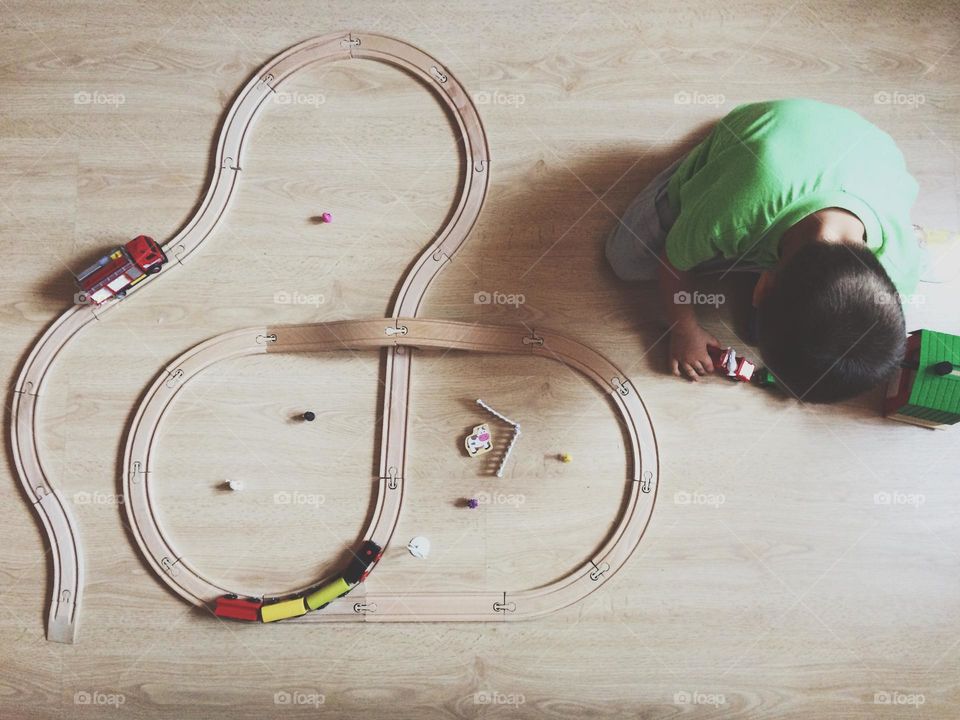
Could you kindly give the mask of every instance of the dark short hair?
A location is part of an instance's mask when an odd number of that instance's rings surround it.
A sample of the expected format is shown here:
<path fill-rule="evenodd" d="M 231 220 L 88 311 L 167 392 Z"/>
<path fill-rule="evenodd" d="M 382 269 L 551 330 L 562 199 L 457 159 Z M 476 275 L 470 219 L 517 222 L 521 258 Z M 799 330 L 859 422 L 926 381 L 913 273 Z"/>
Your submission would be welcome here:
<path fill-rule="evenodd" d="M 866 246 L 815 241 L 806 244 L 778 270 L 771 291 L 758 307 L 760 351 L 767 366 L 787 390 L 805 402 L 833 402 L 853 397 L 889 379 L 904 357 L 906 334 L 904 316 L 896 288 L 875 256 Z"/>

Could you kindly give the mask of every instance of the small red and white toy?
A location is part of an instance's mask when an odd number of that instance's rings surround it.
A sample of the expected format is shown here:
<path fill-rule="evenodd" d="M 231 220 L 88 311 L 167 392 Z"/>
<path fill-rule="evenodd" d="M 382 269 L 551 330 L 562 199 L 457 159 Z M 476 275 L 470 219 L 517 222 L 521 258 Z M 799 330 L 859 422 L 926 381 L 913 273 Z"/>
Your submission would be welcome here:
<path fill-rule="evenodd" d="M 749 383 L 756 369 L 755 364 L 743 357 L 738 356 L 734 348 L 728 346 L 725 350 L 712 346 L 706 347 L 712 359 L 717 373 L 725 374 L 730 379 Z"/>
<path fill-rule="evenodd" d="M 79 274 L 77 280 L 82 296 L 88 301 L 98 305 L 109 299 L 124 297 L 129 289 L 143 280 L 148 276 L 159 272 L 168 259 L 164 252 L 152 238 L 141 235 L 105 256 Z"/>
<path fill-rule="evenodd" d="M 734 378 L 742 382 L 750 382 L 756 369 L 756 365 L 750 361 L 744 358 L 740 358 L 737 365 Z"/>

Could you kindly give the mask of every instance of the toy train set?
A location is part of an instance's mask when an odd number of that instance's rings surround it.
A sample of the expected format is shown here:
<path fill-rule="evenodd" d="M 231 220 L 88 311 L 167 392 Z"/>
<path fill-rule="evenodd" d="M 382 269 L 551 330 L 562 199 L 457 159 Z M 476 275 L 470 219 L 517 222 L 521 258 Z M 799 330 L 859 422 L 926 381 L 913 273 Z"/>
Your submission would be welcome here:
<path fill-rule="evenodd" d="M 206 194 L 188 221 L 162 247 L 145 235 L 118 247 L 78 275 L 78 299 L 43 332 L 27 354 L 10 397 L 10 449 L 23 492 L 46 532 L 52 563 L 47 640 L 68 643 L 76 642 L 85 583 L 84 556 L 71 507 L 46 470 L 56 464 L 42 462 L 38 415 L 43 387 L 57 358 L 72 339 L 122 304 L 118 301 L 152 283 L 158 273 L 182 272 L 188 258 L 209 238 L 225 216 L 241 175 L 243 152 L 255 119 L 284 81 L 310 65 L 342 60 L 374 60 L 408 72 L 430 90 L 454 119 L 463 158 L 458 195 L 447 222 L 409 266 L 385 317 L 289 325 L 263 325 L 224 332 L 192 347 L 161 368 L 132 415 L 120 476 L 124 510 L 134 541 L 157 578 L 189 603 L 212 610 L 217 617 L 250 622 L 341 622 L 512 621 L 540 617 L 578 603 L 613 577 L 635 552 L 649 524 L 659 486 L 659 457 L 652 421 L 636 387 L 622 370 L 587 344 L 540 328 L 489 325 L 418 318 L 427 288 L 464 245 L 480 213 L 489 183 L 490 155 L 482 123 L 470 95 L 437 59 L 403 41 L 374 33 L 336 32 L 305 40 L 272 59 L 251 77 L 224 114 Z M 412 592 L 362 587 L 365 603 L 340 613 L 336 601 L 362 584 L 395 532 L 404 500 L 412 358 L 422 347 L 548 359 L 579 372 L 609 398 L 626 434 L 626 501 L 603 545 L 555 581 L 526 588 L 472 589 L 456 592 Z M 253 597 L 253 593 L 224 594 L 227 588 L 193 570 L 165 533 L 149 487 L 162 479 L 154 464 L 161 420 L 187 382 L 218 362 L 269 353 L 338 352 L 379 350 L 385 359 L 381 413 L 381 440 L 376 510 L 362 536 L 368 538 L 337 579 L 278 597 Z M 887 410 L 939 425 L 960 420 L 960 338 L 922 332 Z M 777 378 L 730 349 L 715 348 L 715 372 L 735 381 L 774 386 Z M 483 403 L 485 408 L 518 431 L 518 426 Z M 327 613 L 311 613 L 334 603 Z"/>
<path fill-rule="evenodd" d="M 254 622 L 261 621 L 266 623 L 304 615 L 308 612 L 322 609 L 334 600 L 347 594 L 367 577 L 373 564 L 379 561 L 383 552 L 382 547 L 371 541 L 365 541 L 358 552 L 354 554 L 346 569 L 340 577 L 312 591 L 306 591 L 288 599 L 270 599 L 240 598 L 235 595 L 226 595 L 216 599 L 214 613 L 217 617 L 236 620 Z"/>

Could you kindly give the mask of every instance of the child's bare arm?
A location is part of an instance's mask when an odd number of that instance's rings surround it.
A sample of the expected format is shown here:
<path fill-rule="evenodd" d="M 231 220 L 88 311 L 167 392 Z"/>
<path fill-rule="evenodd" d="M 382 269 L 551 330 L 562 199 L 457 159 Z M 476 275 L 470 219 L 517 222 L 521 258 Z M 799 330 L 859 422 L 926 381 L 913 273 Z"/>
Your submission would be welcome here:
<path fill-rule="evenodd" d="M 672 265 L 663 250 L 660 255 L 659 282 L 661 299 L 666 315 L 672 326 L 670 341 L 670 366 L 673 373 L 679 377 L 682 373 L 692 380 L 697 381 L 700 375 L 713 372 L 714 366 L 707 350 L 708 345 L 719 346 L 719 341 L 698 325 L 694 306 L 691 301 L 694 287 L 693 274 L 679 270 Z"/>

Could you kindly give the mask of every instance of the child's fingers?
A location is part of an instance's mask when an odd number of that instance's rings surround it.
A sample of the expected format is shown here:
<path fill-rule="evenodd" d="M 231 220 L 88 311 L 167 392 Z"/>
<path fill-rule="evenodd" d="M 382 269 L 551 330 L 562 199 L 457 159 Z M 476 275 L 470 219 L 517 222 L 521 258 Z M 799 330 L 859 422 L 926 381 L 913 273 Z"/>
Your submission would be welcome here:
<path fill-rule="evenodd" d="M 692 381 L 699 381 L 699 377 L 696 371 L 690 363 L 684 363 L 683 366 L 684 371 L 687 375 Z"/>
<path fill-rule="evenodd" d="M 715 372 L 715 367 L 709 355 L 701 361 L 702 367 L 707 374 Z"/>
<path fill-rule="evenodd" d="M 698 360 L 693 363 L 692 364 L 695 369 L 699 375 L 705 375 L 706 371 L 702 362 Z"/>
<path fill-rule="evenodd" d="M 681 376 L 679 367 L 679 363 L 677 359 L 672 359 L 671 362 L 672 373 L 676 376 Z"/>

